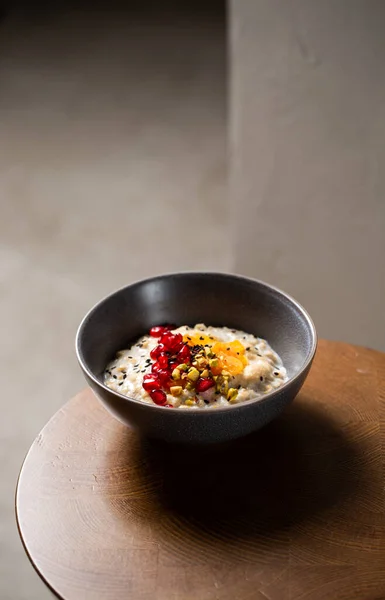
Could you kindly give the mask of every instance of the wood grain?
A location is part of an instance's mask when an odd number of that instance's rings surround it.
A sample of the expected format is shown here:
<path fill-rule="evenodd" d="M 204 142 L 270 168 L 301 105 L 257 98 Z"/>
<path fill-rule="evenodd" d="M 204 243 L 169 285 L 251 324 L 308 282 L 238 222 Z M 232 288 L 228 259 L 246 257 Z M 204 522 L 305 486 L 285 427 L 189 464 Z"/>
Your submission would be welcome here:
<path fill-rule="evenodd" d="M 17 490 L 17 514 L 20 533 L 32 563 L 49 586 L 64 600 L 267 600 L 379 600 L 385 598 L 384 431 L 385 355 L 363 348 L 321 341 L 314 366 L 301 394 L 285 414 L 263 430 L 239 442 L 215 448 L 192 449 L 168 446 L 141 440 L 136 433 L 112 419 L 87 389 L 69 402 L 49 422 L 33 444 L 23 466 Z"/>

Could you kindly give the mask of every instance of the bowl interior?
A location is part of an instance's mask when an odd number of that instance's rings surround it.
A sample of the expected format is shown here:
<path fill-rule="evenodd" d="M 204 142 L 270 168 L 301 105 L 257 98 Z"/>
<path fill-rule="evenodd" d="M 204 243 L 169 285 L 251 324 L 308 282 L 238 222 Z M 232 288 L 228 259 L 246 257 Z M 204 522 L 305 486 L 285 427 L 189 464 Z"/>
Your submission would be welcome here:
<path fill-rule="evenodd" d="M 120 290 L 109 296 L 94 307 L 84 319 L 79 329 L 77 339 L 77 350 L 84 367 L 101 381 L 103 370 L 119 349 L 126 348 L 153 325 L 168 323 L 193 325 L 200 322 L 210 325 L 225 326 L 240 329 L 266 339 L 282 359 L 290 377 L 295 376 L 313 354 L 315 346 L 315 332 L 311 321 L 301 306 L 281 292 L 261 282 L 226 274 L 196 273 L 184 273 L 159 277 L 134 284 Z"/>

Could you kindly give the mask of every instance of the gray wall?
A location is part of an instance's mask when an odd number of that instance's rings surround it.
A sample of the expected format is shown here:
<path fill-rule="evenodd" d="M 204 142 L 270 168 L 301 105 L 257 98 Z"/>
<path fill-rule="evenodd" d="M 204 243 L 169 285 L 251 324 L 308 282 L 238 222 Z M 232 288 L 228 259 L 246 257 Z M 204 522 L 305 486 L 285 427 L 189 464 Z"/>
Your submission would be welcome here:
<path fill-rule="evenodd" d="M 226 188 L 225 107 L 225 13 L 187 12 L 187 8 L 167 14 L 159 4 L 159 12 L 132 15 L 129 10 L 90 10 L 80 0 L 72 10 L 68 2 L 62 10 L 38 11 L 21 9 L 10 11 L 0 23 L 0 286 L 1 298 L 0 327 L 3 342 L 0 348 L 1 379 L 0 418 L 0 600 L 49 600 L 54 598 L 30 565 L 19 538 L 15 524 L 14 495 L 19 468 L 30 445 L 49 418 L 85 384 L 75 359 L 74 338 L 80 319 L 98 299 L 129 282 L 162 272 L 185 269 L 229 269 L 227 215 L 222 206 Z M 182 227 L 190 206 L 196 215 L 204 215 L 197 230 L 192 226 L 189 236 Z M 23 385 L 20 381 L 20 351 L 26 360 L 22 359 Z"/>
<path fill-rule="evenodd" d="M 322 336 L 385 349 L 385 266 L 385 2 L 370 0 L 234 0 L 231 9 L 231 99 L 232 189 L 233 220 L 239 224 L 235 263 L 236 271 L 264 279 L 283 288 L 297 297 L 310 311 Z"/>

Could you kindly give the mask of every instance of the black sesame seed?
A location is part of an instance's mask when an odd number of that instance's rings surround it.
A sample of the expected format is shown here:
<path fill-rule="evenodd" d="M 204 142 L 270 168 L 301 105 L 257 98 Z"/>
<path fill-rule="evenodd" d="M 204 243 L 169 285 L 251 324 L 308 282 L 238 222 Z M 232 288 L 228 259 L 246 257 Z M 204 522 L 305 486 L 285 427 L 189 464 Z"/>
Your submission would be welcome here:
<path fill-rule="evenodd" d="M 204 399 L 204 402 L 205 404 L 209 404 L 209 400 Z"/>
<path fill-rule="evenodd" d="M 263 356 L 259 353 L 256 354 L 260 357 L 261 357 Z"/>
<path fill-rule="evenodd" d="M 199 339 L 201 340 L 204 340 L 204 337 L 202 336 L 201 335 Z"/>
<path fill-rule="evenodd" d="M 263 376 L 260 376 L 260 381 L 263 381 Z"/>
<path fill-rule="evenodd" d="M 146 371 L 146 369 L 144 369 L 140 372 L 145 373 Z"/>
<path fill-rule="evenodd" d="M 135 368 L 139 367 L 139 363 L 138 363 L 134 365 L 134 369 Z"/>
<path fill-rule="evenodd" d="M 127 375 L 128 374 L 124 374 L 123 377 L 123 379 L 126 379 Z"/>
<path fill-rule="evenodd" d="M 214 340 L 214 337 L 210 336 L 209 335 L 209 339 Z"/>
<path fill-rule="evenodd" d="M 274 375 L 278 376 L 276 375 L 279 375 L 279 373 L 280 372 L 276 371 L 275 370 Z"/>
<path fill-rule="evenodd" d="M 248 347 L 247 346 L 246 351 L 250 351 L 250 349 L 252 348 Z"/>
<path fill-rule="evenodd" d="M 237 356 L 238 355 L 241 353 L 237 352 Z"/>
<path fill-rule="evenodd" d="M 133 357 L 132 356 L 128 356 L 128 359 L 132 359 Z"/>
<path fill-rule="evenodd" d="M 220 393 L 220 391 L 215 391 L 215 395 L 219 395 Z"/>
<path fill-rule="evenodd" d="M 121 382 L 118 384 L 119 386 L 123 385 L 123 382 Z"/>
<path fill-rule="evenodd" d="M 112 375 L 113 378 L 116 379 L 117 379 L 117 376 L 116 375 Z"/>
<path fill-rule="evenodd" d="M 187 335 L 187 338 L 190 342 L 192 338 L 188 336 Z"/>
<path fill-rule="evenodd" d="M 227 351 L 230 351 L 231 348 L 229 347 L 228 346 Z"/>

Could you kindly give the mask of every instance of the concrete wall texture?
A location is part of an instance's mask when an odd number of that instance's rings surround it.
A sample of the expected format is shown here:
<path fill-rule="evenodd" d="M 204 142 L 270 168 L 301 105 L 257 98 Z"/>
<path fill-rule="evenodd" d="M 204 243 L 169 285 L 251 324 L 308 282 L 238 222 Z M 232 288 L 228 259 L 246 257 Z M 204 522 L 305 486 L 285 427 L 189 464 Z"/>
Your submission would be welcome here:
<path fill-rule="evenodd" d="M 51 416 L 85 384 L 75 359 L 74 338 L 81 317 L 98 299 L 129 282 L 162 272 L 186 269 L 229 270 L 231 251 L 228 247 L 227 215 L 223 200 L 226 189 L 225 98 L 225 27 L 223 14 L 214 19 L 193 14 L 165 15 L 163 4 L 161 14 L 133 16 L 127 9 L 112 10 L 110 4 L 107 11 L 75 8 L 34 13 L 32 9 L 7 13 L 0 26 L 0 262 L 2 394 L 0 398 L 0 600 L 46 600 L 54 598 L 30 565 L 17 533 L 14 509 L 14 492 L 19 469 L 30 444 Z M 181 226 L 192 208 L 202 219 L 198 227 L 192 226 L 188 236 Z"/>
<path fill-rule="evenodd" d="M 233 215 L 239 227 L 235 260 L 236 271 L 269 281 L 291 293 L 309 309 L 321 336 L 348 341 L 385 350 L 385 321 L 383 308 L 385 291 L 385 2 L 371 0 L 234 0 L 231 9 L 231 152 Z"/>

